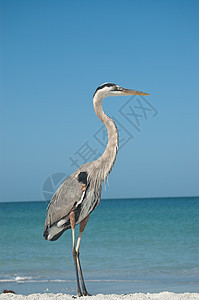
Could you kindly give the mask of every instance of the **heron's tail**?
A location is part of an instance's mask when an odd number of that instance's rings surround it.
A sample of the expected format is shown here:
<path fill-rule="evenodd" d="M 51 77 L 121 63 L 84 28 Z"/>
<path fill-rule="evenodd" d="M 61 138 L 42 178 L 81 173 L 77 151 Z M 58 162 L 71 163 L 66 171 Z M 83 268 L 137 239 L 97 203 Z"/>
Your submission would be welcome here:
<path fill-rule="evenodd" d="M 58 239 L 68 227 L 63 225 L 65 225 L 66 224 L 61 224 L 60 225 L 61 221 L 57 223 L 56 223 L 53 225 L 49 227 L 47 226 L 44 227 L 44 231 L 43 236 L 44 236 L 46 240 L 54 241 Z"/>

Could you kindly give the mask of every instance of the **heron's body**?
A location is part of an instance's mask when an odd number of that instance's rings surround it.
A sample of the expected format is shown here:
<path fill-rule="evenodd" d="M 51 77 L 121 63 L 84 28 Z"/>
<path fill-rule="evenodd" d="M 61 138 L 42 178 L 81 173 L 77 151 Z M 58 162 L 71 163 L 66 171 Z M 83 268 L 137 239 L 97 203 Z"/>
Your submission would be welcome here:
<path fill-rule="evenodd" d="M 70 215 L 71 211 L 75 208 L 75 220 L 76 224 L 80 223 L 83 220 L 92 212 L 96 205 L 98 200 L 101 193 L 102 186 L 102 182 L 101 178 L 93 177 L 93 173 L 95 169 L 95 163 L 86 163 L 79 168 L 63 182 L 54 195 L 49 205 L 48 210 L 45 226 L 45 235 L 46 239 L 53 241 L 57 239 L 67 229 L 71 228 L 70 219 Z M 95 187 L 94 189 L 91 187 Z"/>
<path fill-rule="evenodd" d="M 108 144 L 102 156 L 95 161 L 86 163 L 80 167 L 63 182 L 55 193 L 48 207 L 44 230 L 44 235 L 45 239 L 53 241 L 57 240 L 65 230 L 72 228 L 73 238 L 73 254 L 76 272 L 78 289 L 78 295 L 81 296 L 82 294 L 79 283 L 78 270 L 79 270 L 82 283 L 83 294 L 88 295 L 84 282 L 79 257 L 79 249 L 81 237 L 91 212 L 95 209 L 100 200 L 102 185 L 112 169 L 118 152 L 118 130 L 113 120 L 104 113 L 102 106 L 103 97 L 125 95 L 148 95 L 148 94 L 132 90 L 125 89 L 113 84 L 107 83 L 98 87 L 94 95 L 93 102 L 95 111 L 97 116 L 106 126 L 108 133 Z M 78 241 L 75 249 L 75 226 L 80 222 L 80 231 Z"/>

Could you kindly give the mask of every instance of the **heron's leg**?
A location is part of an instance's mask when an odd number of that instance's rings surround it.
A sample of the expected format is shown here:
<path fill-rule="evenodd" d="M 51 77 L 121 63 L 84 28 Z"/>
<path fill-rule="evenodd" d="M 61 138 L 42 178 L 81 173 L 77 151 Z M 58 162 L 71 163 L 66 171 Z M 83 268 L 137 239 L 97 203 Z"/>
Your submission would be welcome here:
<path fill-rule="evenodd" d="M 77 263 L 80 275 L 82 287 L 84 297 L 85 296 L 90 295 L 87 291 L 84 280 L 81 266 L 80 261 L 79 254 L 79 250 L 82 234 L 85 228 L 89 218 L 89 214 L 85 219 L 80 222 L 80 227 L 79 234 L 76 247 L 77 259 Z"/>
<path fill-rule="evenodd" d="M 70 214 L 70 221 L 72 232 L 72 237 L 73 243 L 72 250 L 74 262 L 76 275 L 77 285 L 78 296 L 82 296 L 82 294 L 80 286 L 78 273 L 77 260 L 78 255 L 77 254 L 75 247 L 75 214 L 73 210 Z"/>

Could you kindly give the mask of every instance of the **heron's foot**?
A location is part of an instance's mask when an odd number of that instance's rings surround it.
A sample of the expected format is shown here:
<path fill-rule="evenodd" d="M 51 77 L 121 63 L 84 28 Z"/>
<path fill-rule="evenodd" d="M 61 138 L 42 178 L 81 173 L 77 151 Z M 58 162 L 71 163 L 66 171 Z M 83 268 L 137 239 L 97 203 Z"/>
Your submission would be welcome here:
<path fill-rule="evenodd" d="M 83 295 L 81 291 L 78 291 L 78 297 L 84 296 Z"/>
<path fill-rule="evenodd" d="M 88 291 L 83 291 L 83 295 L 86 296 L 93 296 L 87 292 Z"/>

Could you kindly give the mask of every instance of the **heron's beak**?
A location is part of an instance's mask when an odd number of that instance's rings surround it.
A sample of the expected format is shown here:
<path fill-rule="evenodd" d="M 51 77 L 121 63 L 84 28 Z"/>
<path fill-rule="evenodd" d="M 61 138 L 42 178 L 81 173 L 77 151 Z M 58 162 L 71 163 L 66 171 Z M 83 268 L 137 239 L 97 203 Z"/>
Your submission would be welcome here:
<path fill-rule="evenodd" d="M 145 96 L 150 95 L 150 94 L 135 90 L 127 89 L 123 88 L 122 92 L 123 92 L 124 95 L 138 95 Z"/>

